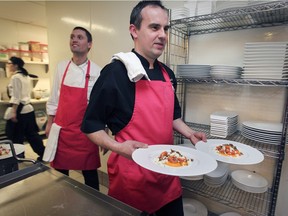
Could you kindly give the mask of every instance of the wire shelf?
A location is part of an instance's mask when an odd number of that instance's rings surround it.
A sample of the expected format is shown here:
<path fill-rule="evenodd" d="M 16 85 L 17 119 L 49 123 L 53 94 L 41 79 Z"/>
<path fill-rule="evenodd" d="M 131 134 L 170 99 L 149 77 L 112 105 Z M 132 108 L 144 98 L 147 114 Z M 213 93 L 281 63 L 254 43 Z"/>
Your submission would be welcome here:
<path fill-rule="evenodd" d="M 235 30 L 255 28 L 275 26 L 286 25 L 288 22 L 288 1 L 276 1 L 278 2 L 273 2 L 234 9 L 224 11 L 205 15 L 184 18 L 170 21 L 170 25 L 175 28 L 187 35 L 194 35 Z"/>
<path fill-rule="evenodd" d="M 221 79 L 201 78 L 186 78 L 180 77 L 182 78 L 177 78 L 177 81 L 180 83 L 197 83 L 204 84 L 202 83 L 215 84 L 226 84 L 241 85 L 260 86 L 267 86 L 284 87 L 288 87 L 288 80 L 257 80 L 237 79 Z"/>
<path fill-rule="evenodd" d="M 235 186 L 233 184 L 229 175 L 226 181 L 221 187 L 214 188 L 216 187 L 210 187 L 205 184 L 203 180 L 192 181 L 181 179 L 182 188 L 188 191 L 201 196 L 205 197 L 223 204 L 234 208 L 247 213 L 244 215 L 255 216 L 267 216 L 269 211 L 269 207 L 271 198 L 271 189 L 264 193 L 250 193 L 239 189 Z"/>

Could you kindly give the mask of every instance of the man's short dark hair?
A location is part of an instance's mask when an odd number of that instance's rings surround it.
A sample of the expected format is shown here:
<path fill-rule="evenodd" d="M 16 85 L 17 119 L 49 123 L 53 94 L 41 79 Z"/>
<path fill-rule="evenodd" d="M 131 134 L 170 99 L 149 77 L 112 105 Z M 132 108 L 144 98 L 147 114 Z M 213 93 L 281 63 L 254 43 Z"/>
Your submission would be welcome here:
<path fill-rule="evenodd" d="M 164 7 L 161 1 L 156 1 L 142 0 L 144 1 L 140 1 L 133 9 L 130 16 L 130 24 L 134 24 L 137 29 L 140 29 L 142 20 L 143 19 L 141 15 L 141 10 L 147 6 L 157 6 L 163 9 L 168 11 L 168 9 Z"/>
<path fill-rule="evenodd" d="M 78 26 L 73 29 L 74 30 L 78 30 L 76 29 L 84 31 L 88 39 L 88 42 L 92 42 L 92 36 L 90 32 L 86 29 L 82 27 Z"/>

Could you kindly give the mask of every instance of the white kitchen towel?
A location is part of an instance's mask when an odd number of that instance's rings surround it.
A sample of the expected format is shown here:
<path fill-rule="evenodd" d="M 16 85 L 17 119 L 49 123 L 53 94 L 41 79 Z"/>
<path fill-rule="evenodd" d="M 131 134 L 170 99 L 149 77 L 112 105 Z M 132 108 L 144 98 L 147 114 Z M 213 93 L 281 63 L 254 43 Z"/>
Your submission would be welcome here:
<path fill-rule="evenodd" d="M 114 54 L 112 57 L 111 62 L 113 62 L 115 60 L 120 60 L 125 66 L 127 70 L 128 74 L 128 76 L 131 82 L 135 82 L 139 81 L 143 76 L 147 77 L 145 78 L 150 81 L 150 80 L 138 57 L 137 57 L 135 53 L 131 52 L 126 53 L 120 52 L 121 53 Z"/>
<path fill-rule="evenodd" d="M 45 161 L 50 162 L 54 160 L 57 149 L 58 144 L 58 140 L 61 128 L 61 126 L 60 126 L 55 123 L 53 123 L 51 127 L 50 131 L 46 145 L 43 157 L 44 162 Z"/>
<path fill-rule="evenodd" d="M 5 119 L 3 120 L 7 120 L 11 119 L 12 115 L 13 108 L 12 107 L 8 107 L 5 112 L 3 118 Z"/>

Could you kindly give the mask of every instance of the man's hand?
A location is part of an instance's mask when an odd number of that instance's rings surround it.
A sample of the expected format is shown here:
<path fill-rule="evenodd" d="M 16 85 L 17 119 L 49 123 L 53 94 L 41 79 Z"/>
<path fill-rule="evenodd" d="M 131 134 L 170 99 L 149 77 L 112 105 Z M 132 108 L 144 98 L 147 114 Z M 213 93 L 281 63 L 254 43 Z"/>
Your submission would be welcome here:
<path fill-rule="evenodd" d="M 147 148 L 148 146 L 149 145 L 141 142 L 129 140 L 117 145 L 120 147 L 117 149 L 117 153 L 129 159 L 132 159 L 132 154 L 136 149 L 141 148 Z"/>
<path fill-rule="evenodd" d="M 190 137 L 190 141 L 195 145 L 197 142 L 202 141 L 207 142 L 207 138 L 205 133 L 201 132 L 194 132 Z"/>

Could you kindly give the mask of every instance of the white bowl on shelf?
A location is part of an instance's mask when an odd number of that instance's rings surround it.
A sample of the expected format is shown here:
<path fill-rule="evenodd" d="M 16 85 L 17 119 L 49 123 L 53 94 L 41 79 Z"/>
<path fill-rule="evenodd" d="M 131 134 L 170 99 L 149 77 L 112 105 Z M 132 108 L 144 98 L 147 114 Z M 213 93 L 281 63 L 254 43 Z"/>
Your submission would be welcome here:
<path fill-rule="evenodd" d="M 239 213 L 235 212 L 227 212 L 225 213 L 224 213 L 218 216 L 241 216 Z"/>
<path fill-rule="evenodd" d="M 268 187 L 268 183 L 267 179 L 259 174 L 246 170 L 236 170 L 232 172 L 231 173 L 232 183 L 238 188 L 247 192 L 254 193 L 263 193 L 267 191 Z"/>
<path fill-rule="evenodd" d="M 184 216 L 206 216 L 208 215 L 208 211 L 206 206 L 201 202 L 197 200 L 190 198 L 183 198 L 183 202 Z"/>

